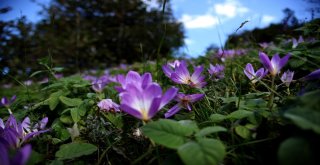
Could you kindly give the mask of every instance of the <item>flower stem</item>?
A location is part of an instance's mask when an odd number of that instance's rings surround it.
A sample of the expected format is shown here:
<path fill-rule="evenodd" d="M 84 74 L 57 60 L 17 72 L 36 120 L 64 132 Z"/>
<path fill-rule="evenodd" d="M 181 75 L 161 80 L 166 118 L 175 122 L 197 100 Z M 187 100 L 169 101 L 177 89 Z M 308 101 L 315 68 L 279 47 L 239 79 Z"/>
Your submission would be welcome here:
<path fill-rule="evenodd" d="M 274 85 L 275 77 L 276 76 L 272 76 L 271 87 L 272 90 L 269 92 L 271 92 L 268 105 L 270 111 L 272 111 L 273 107 L 274 94 L 273 90 L 274 92 L 276 90 Z"/>

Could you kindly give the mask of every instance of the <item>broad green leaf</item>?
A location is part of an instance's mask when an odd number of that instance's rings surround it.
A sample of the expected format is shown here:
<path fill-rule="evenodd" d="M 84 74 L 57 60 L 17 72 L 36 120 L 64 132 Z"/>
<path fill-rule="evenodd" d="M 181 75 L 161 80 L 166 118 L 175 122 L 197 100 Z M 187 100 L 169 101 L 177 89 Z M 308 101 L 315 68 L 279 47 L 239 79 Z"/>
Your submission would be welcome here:
<path fill-rule="evenodd" d="M 95 145 L 87 143 L 68 143 L 70 144 L 65 144 L 59 147 L 61 148 L 55 153 L 55 155 L 58 159 L 59 160 L 71 159 L 86 155 L 89 155 L 93 153 L 97 150 L 97 147 Z"/>
<path fill-rule="evenodd" d="M 210 116 L 210 120 L 213 122 L 220 122 L 226 119 L 227 117 L 227 116 L 219 114 L 213 114 Z"/>
<path fill-rule="evenodd" d="M 80 121 L 81 118 L 79 113 L 79 109 L 77 108 L 71 108 L 70 112 L 71 114 L 72 119 L 76 124 L 79 120 Z"/>
<path fill-rule="evenodd" d="M 142 127 L 142 130 L 145 135 L 154 141 L 169 148 L 175 149 L 184 144 L 187 139 L 186 137 L 191 135 L 194 131 L 193 129 L 183 125 L 176 121 L 167 119 L 160 119 L 160 120 L 153 122 L 149 123 L 146 125 Z"/>
<path fill-rule="evenodd" d="M 59 98 L 61 102 L 68 106 L 74 107 L 75 106 L 79 106 L 82 102 L 82 100 L 78 98 L 69 98 L 64 96 L 60 96 Z"/>
<path fill-rule="evenodd" d="M 254 112 L 243 110 L 239 110 L 235 111 L 229 114 L 228 117 L 228 118 L 235 119 L 241 119 L 247 117 L 254 114 L 252 113 Z"/>
<path fill-rule="evenodd" d="M 82 105 L 78 106 L 78 111 L 80 116 L 85 116 L 87 110 L 85 105 L 84 104 L 80 104 Z"/>
<path fill-rule="evenodd" d="M 294 122 L 295 124 L 303 129 L 310 129 L 319 134 L 320 134 L 320 112 L 315 110 L 307 109 L 309 108 L 296 107 L 285 112 L 284 116 L 287 118 L 288 118 Z"/>
<path fill-rule="evenodd" d="M 226 154 L 225 148 L 221 141 L 214 139 L 210 139 L 202 138 L 204 139 L 200 139 L 196 142 L 197 141 L 191 141 L 183 145 L 178 148 L 178 153 L 183 162 L 187 165 L 219 165 L 223 160 Z"/>
<path fill-rule="evenodd" d="M 202 137 L 213 133 L 222 132 L 226 132 L 227 130 L 226 128 L 219 126 L 213 126 L 209 127 L 206 127 L 202 129 L 198 132 L 195 134 L 195 136 L 200 137 Z"/>
<path fill-rule="evenodd" d="M 235 127 L 235 132 L 241 137 L 245 139 L 251 138 L 250 137 L 251 134 L 250 131 L 247 127 L 241 125 L 239 125 Z"/>
<path fill-rule="evenodd" d="M 61 90 L 58 91 L 53 93 L 49 96 L 48 102 L 50 110 L 54 110 L 58 104 L 59 102 L 59 97 L 63 95 L 63 91 Z"/>
<path fill-rule="evenodd" d="M 123 126 L 122 116 L 118 114 L 108 113 L 103 113 L 104 116 L 117 128 L 121 129 Z"/>
<path fill-rule="evenodd" d="M 314 155 L 313 153 L 311 144 L 306 140 L 302 138 L 298 138 L 294 137 L 288 139 L 281 143 L 281 144 L 278 151 L 278 155 L 279 165 L 298 165 L 305 164 L 307 165 L 316 164 L 312 155 Z"/>
<path fill-rule="evenodd" d="M 195 121 L 189 120 L 180 120 L 177 122 L 186 127 L 190 127 L 189 128 L 194 130 L 194 132 L 200 131 L 199 130 L 199 129 Z"/>

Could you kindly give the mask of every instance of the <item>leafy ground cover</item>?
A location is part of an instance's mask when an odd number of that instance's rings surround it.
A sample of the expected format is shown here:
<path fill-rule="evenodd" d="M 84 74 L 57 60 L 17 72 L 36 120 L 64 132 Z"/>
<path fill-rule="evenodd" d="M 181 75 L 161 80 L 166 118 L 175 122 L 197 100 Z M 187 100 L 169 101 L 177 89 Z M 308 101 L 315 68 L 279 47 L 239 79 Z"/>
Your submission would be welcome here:
<path fill-rule="evenodd" d="M 319 88 L 320 66 L 319 31 L 310 31 L 310 24 L 299 29 L 306 34 L 297 39 L 280 39 L 271 43 L 258 43 L 253 46 L 239 49 L 221 50 L 196 59 L 162 59 L 156 62 L 137 63 L 132 65 L 122 65 L 116 68 L 109 68 L 103 71 L 90 70 L 82 74 L 62 76 L 63 68 L 53 67 L 49 58 L 39 61 L 45 69 L 33 73 L 28 81 L 22 82 L 12 78 L 12 84 L 3 84 L 0 114 L 0 159 L 3 164 L 149 164 L 218 164 L 316 164 L 320 162 L 318 155 L 320 146 L 319 140 L 320 128 L 320 92 Z"/>

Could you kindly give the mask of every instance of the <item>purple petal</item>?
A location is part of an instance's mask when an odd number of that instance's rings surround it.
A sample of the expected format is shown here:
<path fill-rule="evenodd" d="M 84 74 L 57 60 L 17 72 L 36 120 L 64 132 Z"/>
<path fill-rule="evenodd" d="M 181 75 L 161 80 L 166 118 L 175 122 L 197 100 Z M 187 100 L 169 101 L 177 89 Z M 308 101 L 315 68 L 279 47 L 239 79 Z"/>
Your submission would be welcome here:
<path fill-rule="evenodd" d="M 189 102 L 193 102 L 192 103 L 197 101 L 201 99 L 206 95 L 203 94 L 190 94 L 192 95 L 187 95 L 186 97 L 188 101 L 189 99 Z"/>
<path fill-rule="evenodd" d="M 245 70 L 244 71 L 245 74 L 251 81 L 255 75 L 255 74 L 252 64 L 248 63 L 246 66 Z"/>
<path fill-rule="evenodd" d="M 4 106 L 8 106 L 9 102 L 7 98 L 6 97 L 2 97 L 1 102 L 2 105 Z"/>
<path fill-rule="evenodd" d="M 260 68 L 256 73 L 256 78 L 259 79 L 263 78 L 265 76 L 265 72 L 264 68 Z"/>
<path fill-rule="evenodd" d="M 18 151 L 14 157 L 13 158 L 11 162 L 11 164 L 18 165 L 22 165 L 26 164 L 30 156 L 32 151 L 31 146 L 32 145 L 28 144 L 26 145 L 20 149 Z"/>
<path fill-rule="evenodd" d="M 279 71 L 286 65 L 291 55 L 289 54 L 286 55 L 286 56 L 282 58 L 279 62 Z"/>
<path fill-rule="evenodd" d="M 170 77 L 173 72 L 173 70 L 168 66 L 170 65 L 166 64 L 162 66 L 162 69 L 165 75 L 170 78 Z"/>
<path fill-rule="evenodd" d="M 44 133 L 49 131 L 49 129 L 44 130 L 38 131 L 37 131 L 29 133 L 23 138 L 23 142 L 25 142 L 31 138 L 37 136 L 42 133 Z"/>
<path fill-rule="evenodd" d="M 163 107 L 174 98 L 175 98 L 176 95 L 178 91 L 178 88 L 172 87 L 169 89 L 168 89 L 162 97 L 159 109 L 161 109 Z"/>
<path fill-rule="evenodd" d="M 143 91 L 143 105 L 144 103 L 143 109 L 148 111 L 151 108 L 152 104 L 153 100 L 154 102 L 154 98 L 161 98 L 162 93 L 162 89 L 161 88 L 158 84 L 154 83 L 155 84 L 150 85 L 148 88 Z"/>
<path fill-rule="evenodd" d="M 9 150 L 7 145 L 8 145 L 6 140 L 5 139 L 0 137 L 0 160 L 1 164 L 6 165 L 10 165 L 8 150 Z"/>
<path fill-rule="evenodd" d="M 0 127 L 4 129 L 5 127 L 3 120 L 0 118 Z"/>
<path fill-rule="evenodd" d="M 182 77 L 182 75 L 180 75 L 174 72 L 173 74 L 172 72 L 170 79 L 173 81 L 178 84 L 186 84 L 185 80 L 186 81 L 188 78 L 189 77 Z"/>
<path fill-rule="evenodd" d="M 11 103 L 15 101 L 16 99 L 16 95 L 15 95 L 11 97 L 10 102 Z"/>
<path fill-rule="evenodd" d="M 44 129 L 46 125 L 48 122 L 48 117 L 43 118 L 40 122 L 40 129 Z"/>
<path fill-rule="evenodd" d="M 320 77 L 320 69 L 318 69 L 314 71 L 309 74 L 302 79 L 309 81 L 307 80 L 310 80 L 319 79 Z"/>
<path fill-rule="evenodd" d="M 199 67 L 195 67 L 195 70 L 191 77 L 191 81 L 197 82 L 201 82 L 199 80 L 201 76 L 201 74 L 204 68 L 202 67 L 204 66 L 197 66 Z"/>
<path fill-rule="evenodd" d="M 270 71 L 271 73 L 272 69 L 272 66 L 269 58 L 265 53 L 261 52 L 259 52 L 259 57 L 261 62 L 264 66 L 264 67 Z"/>
<path fill-rule="evenodd" d="M 176 68 L 175 73 L 179 75 L 180 75 L 181 78 L 186 79 L 184 78 L 189 78 L 190 76 L 190 74 L 187 68 L 187 67 L 186 63 L 182 63 Z"/>
<path fill-rule="evenodd" d="M 178 112 L 180 112 L 178 111 L 182 109 L 180 108 L 182 108 L 180 103 L 177 104 L 170 109 L 165 113 L 165 118 L 168 118 L 172 116 Z"/>
<path fill-rule="evenodd" d="M 134 71 L 129 71 L 126 77 L 126 83 L 129 84 L 127 83 L 132 83 L 136 84 L 140 82 L 141 80 L 141 76 L 139 75 L 140 74 Z"/>
<path fill-rule="evenodd" d="M 26 117 L 21 124 L 22 129 L 27 131 L 30 132 L 30 121 L 29 117 Z"/>
<path fill-rule="evenodd" d="M 139 119 L 142 119 L 142 115 L 141 112 L 135 109 L 134 109 L 131 107 L 125 104 L 121 104 L 120 106 L 120 110 L 121 109 L 125 112 Z"/>
<path fill-rule="evenodd" d="M 143 89 L 147 87 L 148 85 L 152 83 L 152 77 L 150 73 L 145 73 L 142 77 L 142 87 Z"/>
<path fill-rule="evenodd" d="M 160 97 L 158 98 L 154 98 L 150 107 L 150 109 L 149 109 L 147 118 L 143 119 L 144 120 L 148 120 L 152 118 L 160 109 L 159 108 L 161 102 L 161 98 Z"/>

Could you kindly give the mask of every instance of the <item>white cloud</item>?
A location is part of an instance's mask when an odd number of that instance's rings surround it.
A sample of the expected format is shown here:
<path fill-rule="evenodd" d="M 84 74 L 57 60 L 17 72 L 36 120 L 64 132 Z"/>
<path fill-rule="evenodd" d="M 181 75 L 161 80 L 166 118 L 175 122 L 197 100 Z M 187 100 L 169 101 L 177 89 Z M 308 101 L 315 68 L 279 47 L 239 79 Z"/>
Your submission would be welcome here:
<path fill-rule="evenodd" d="M 274 18 L 276 17 L 269 15 L 263 15 L 261 20 L 262 24 L 269 24 L 276 19 Z"/>
<path fill-rule="evenodd" d="M 199 15 L 191 16 L 193 15 L 184 14 L 180 20 L 180 21 L 184 23 L 185 27 L 190 29 L 201 28 L 209 28 L 213 27 L 218 24 L 218 18 L 214 16 L 207 14 L 203 15 Z"/>
<path fill-rule="evenodd" d="M 233 18 L 238 15 L 241 15 L 245 13 L 249 12 L 249 10 L 248 8 L 243 6 L 241 3 L 236 0 L 227 0 L 223 3 L 214 4 L 213 9 L 209 9 L 212 11 L 213 10 L 217 15 L 224 16 L 229 18 Z"/>
<path fill-rule="evenodd" d="M 194 44 L 196 42 L 193 40 L 189 39 L 185 39 L 184 42 L 188 45 Z"/>

